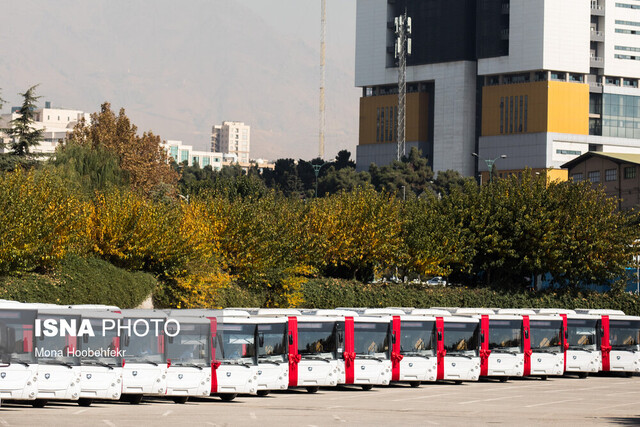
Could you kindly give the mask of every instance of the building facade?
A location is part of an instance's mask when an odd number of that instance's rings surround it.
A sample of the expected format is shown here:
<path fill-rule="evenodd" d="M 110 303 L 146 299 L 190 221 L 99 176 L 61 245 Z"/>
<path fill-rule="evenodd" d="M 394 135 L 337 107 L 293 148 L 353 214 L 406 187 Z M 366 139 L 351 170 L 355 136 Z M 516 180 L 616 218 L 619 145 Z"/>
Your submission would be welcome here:
<path fill-rule="evenodd" d="M 183 144 L 182 141 L 172 140 L 163 141 L 163 146 L 166 150 L 169 157 L 179 164 L 186 162 L 188 166 L 198 165 L 201 167 L 211 166 L 213 170 L 219 171 L 226 160 L 223 153 L 217 152 L 195 151 L 192 146 Z"/>
<path fill-rule="evenodd" d="M 385 164 L 395 158 L 395 140 L 385 130 L 394 127 L 393 117 L 397 107 L 397 68 L 394 58 L 394 18 L 406 10 L 413 22 L 413 52 L 407 61 L 407 149 L 416 144 L 429 159 L 435 171 L 450 169 L 469 175 L 488 170 L 485 160 L 497 159 L 495 167 L 506 172 L 517 172 L 527 167 L 537 170 L 559 169 L 563 164 L 589 151 L 640 153 L 640 2 L 631 0 L 359 0 L 357 14 L 356 85 L 364 89 L 360 104 L 360 137 L 357 152 L 358 169 L 366 169 L 370 163 Z"/>
<path fill-rule="evenodd" d="M 213 126 L 211 140 L 211 151 L 216 152 L 235 155 L 240 163 L 250 163 L 250 126 L 246 125 L 242 122 L 236 122 L 226 121 L 219 125 Z"/>

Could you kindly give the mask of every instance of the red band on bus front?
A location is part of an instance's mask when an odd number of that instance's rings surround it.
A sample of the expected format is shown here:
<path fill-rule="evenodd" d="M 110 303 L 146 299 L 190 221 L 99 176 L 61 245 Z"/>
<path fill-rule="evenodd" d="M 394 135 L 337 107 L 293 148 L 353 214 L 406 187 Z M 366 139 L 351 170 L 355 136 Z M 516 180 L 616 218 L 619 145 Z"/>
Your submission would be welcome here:
<path fill-rule="evenodd" d="M 400 362 L 403 357 L 401 354 L 401 321 L 400 316 L 393 316 L 392 323 L 392 334 L 393 338 L 392 345 L 392 381 L 399 381 L 400 377 Z"/>
<path fill-rule="evenodd" d="M 488 376 L 488 371 L 489 357 L 491 352 L 489 349 L 489 315 L 482 315 L 480 324 L 481 328 L 481 335 L 483 338 L 481 345 L 480 353 L 481 369 L 480 376 Z"/>
<path fill-rule="evenodd" d="M 294 316 L 290 316 L 288 320 L 289 347 L 289 387 L 294 387 L 298 385 L 298 365 L 302 357 L 298 353 L 298 337 L 297 318 Z"/>
<path fill-rule="evenodd" d="M 354 331 L 354 317 L 345 317 L 345 335 L 344 352 L 343 356 L 345 361 L 345 384 L 354 384 L 354 374 L 355 354 Z"/>
<path fill-rule="evenodd" d="M 530 331 L 530 324 L 528 315 L 523 315 L 523 333 L 524 355 L 524 371 L 523 375 L 528 377 L 531 373 L 531 358 L 532 350 L 531 352 Z"/>
<path fill-rule="evenodd" d="M 445 370 L 444 367 L 444 358 L 446 355 L 446 351 L 444 347 L 444 319 L 441 317 L 436 317 L 436 328 L 437 350 L 437 379 L 440 380 L 444 379 Z"/>

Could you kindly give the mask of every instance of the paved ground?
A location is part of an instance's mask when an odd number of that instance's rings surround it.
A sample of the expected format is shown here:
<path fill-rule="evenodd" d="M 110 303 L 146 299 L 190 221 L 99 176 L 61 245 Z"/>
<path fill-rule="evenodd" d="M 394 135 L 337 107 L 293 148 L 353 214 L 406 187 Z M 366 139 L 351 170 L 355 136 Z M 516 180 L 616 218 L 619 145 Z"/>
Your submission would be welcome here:
<path fill-rule="evenodd" d="M 575 378 L 551 378 L 547 381 L 528 379 L 511 381 L 507 383 L 489 382 L 455 384 L 426 384 L 417 389 L 401 386 L 378 388 L 365 392 L 357 388 L 336 390 L 326 389 L 312 395 L 302 391 L 279 393 L 263 397 L 240 397 L 235 401 L 227 403 L 214 399 L 191 402 L 181 405 L 159 400 L 151 401 L 140 405 L 96 403 L 90 408 L 82 408 L 74 404 L 61 403 L 41 409 L 3 403 L 0 413 L 0 426 L 19 425 L 55 425 L 134 426 L 146 425 L 199 426 L 287 426 L 418 425 L 483 425 L 487 424 L 528 425 L 593 425 L 600 424 L 635 425 L 640 423 L 640 377 L 629 378 L 613 377 L 592 377 L 583 380 Z"/>

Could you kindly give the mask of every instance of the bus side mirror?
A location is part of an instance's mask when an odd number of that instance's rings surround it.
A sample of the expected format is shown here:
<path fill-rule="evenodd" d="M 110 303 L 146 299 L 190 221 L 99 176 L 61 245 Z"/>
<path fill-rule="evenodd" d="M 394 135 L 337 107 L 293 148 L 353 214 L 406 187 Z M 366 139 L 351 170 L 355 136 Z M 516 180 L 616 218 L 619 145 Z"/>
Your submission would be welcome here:
<path fill-rule="evenodd" d="M 264 345 L 264 335 L 263 333 L 259 333 L 258 336 L 258 343 L 260 347 L 263 347 Z"/>
<path fill-rule="evenodd" d="M 529 337 L 529 331 L 527 330 L 525 330 L 524 333 L 525 338 L 528 339 Z"/>
<path fill-rule="evenodd" d="M 342 333 L 339 333 L 338 336 L 338 342 L 342 344 L 344 342 L 344 338 Z"/>
<path fill-rule="evenodd" d="M 293 345 L 294 342 L 293 337 L 290 333 L 290 335 L 288 335 L 288 339 L 289 345 Z"/>
<path fill-rule="evenodd" d="M 10 352 L 14 352 L 16 347 L 16 343 L 15 330 L 12 328 L 8 328 L 7 330 L 8 344 L 8 348 Z"/>
<path fill-rule="evenodd" d="M 89 342 L 89 338 L 88 334 L 83 334 L 82 337 L 82 341 L 85 345 L 86 344 Z"/>
<path fill-rule="evenodd" d="M 604 334 L 604 328 L 600 328 L 600 334 L 603 338 Z"/>
<path fill-rule="evenodd" d="M 124 335 L 123 339 L 124 343 L 125 344 L 123 345 L 128 347 L 130 344 L 130 339 L 129 335 Z"/>
<path fill-rule="evenodd" d="M 394 332 L 392 335 L 392 343 L 395 344 L 396 342 L 396 335 Z"/>
<path fill-rule="evenodd" d="M 481 334 L 481 343 L 484 343 L 485 341 L 485 336 L 483 331 Z"/>
<path fill-rule="evenodd" d="M 442 332 L 440 331 L 437 332 L 437 337 L 438 341 L 442 341 L 443 337 L 442 339 Z"/>

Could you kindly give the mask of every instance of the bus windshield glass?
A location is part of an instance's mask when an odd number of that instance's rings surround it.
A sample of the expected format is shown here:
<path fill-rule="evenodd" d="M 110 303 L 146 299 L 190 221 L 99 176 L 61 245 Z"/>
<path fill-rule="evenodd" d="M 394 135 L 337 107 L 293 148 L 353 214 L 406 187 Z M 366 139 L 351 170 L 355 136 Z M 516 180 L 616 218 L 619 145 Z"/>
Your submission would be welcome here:
<path fill-rule="evenodd" d="M 273 362 L 280 363 L 286 361 L 287 347 L 287 323 L 258 324 L 258 362 Z"/>
<path fill-rule="evenodd" d="M 435 321 L 401 321 L 401 329 L 400 346 L 401 354 L 409 356 L 434 356 L 435 342 Z"/>
<path fill-rule="evenodd" d="M 2 363 L 25 363 L 30 364 L 36 361 L 33 349 L 34 339 L 34 326 L 37 313 L 36 310 L 25 310 L 3 309 L 0 312 L 0 319 L 3 329 L 2 331 L 6 337 L 6 340 L 3 335 L 0 346 L 0 355 Z"/>
<path fill-rule="evenodd" d="M 184 321 L 180 321 L 179 326 L 179 333 L 172 337 L 177 332 L 177 326 L 172 323 L 167 325 L 166 350 L 166 357 L 171 360 L 171 366 L 193 366 L 204 367 L 210 365 L 210 334 L 211 328 L 210 324 L 201 323 L 191 324 Z"/>
<path fill-rule="evenodd" d="M 640 350 L 640 321 L 636 320 L 610 320 L 609 327 L 610 325 L 610 344 L 613 350 L 631 350 L 636 351 Z"/>
<path fill-rule="evenodd" d="M 216 350 L 216 359 L 220 360 L 228 364 L 255 364 L 255 344 L 256 324 L 236 324 L 226 323 L 222 325 L 218 324 L 217 337 L 218 347 Z"/>
<path fill-rule="evenodd" d="M 597 350 L 597 319 L 575 319 L 567 318 L 567 326 L 569 350 L 573 348 L 578 348 L 586 350 Z"/>
<path fill-rule="evenodd" d="M 561 352 L 561 340 L 562 320 L 530 320 L 530 335 L 531 348 L 533 351 L 544 352 Z"/>
<path fill-rule="evenodd" d="M 498 352 L 502 351 L 509 352 L 522 352 L 522 320 L 507 320 L 489 319 L 489 350 Z"/>
<path fill-rule="evenodd" d="M 445 319 L 444 328 L 444 335 L 443 340 L 447 355 L 456 356 L 454 355 L 467 356 L 476 356 L 478 347 L 478 335 L 479 323 L 463 322 L 447 322 Z"/>
<path fill-rule="evenodd" d="M 123 355 L 127 363 L 145 363 L 154 364 L 165 363 L 164 348 L 164 320 L 158 319 L 143 319 L 125 318 L 122 323 L 126 325 L 130 322 L 131 328 L 131 335 L 125 330 L 121 340 Z M 155 324 L 157 323 L 158 336 L 156 335 Z M 151 326 L 147 329 L 147 325 Z"/>
<path fill-rule="evenodd" d="M 357 356 L 369 356 L 377 358 L 388 358 L 389 344 L 389 333 L 390 323 L 366 322 L 354 322 L 354 348 Z"/>
<path fill-rule="evenodd" d="M 307 357 L 309 358 L 315 356 L 329 359 L 335 357 L 336 347 L 336 322 L 298 322 L 298 352 L 303 358 Z"/>
<path fill-rule="evenodd" d="M 35 337 L 35 354 L 39 364 L 56 364 L 80 366 L 79 352 L 79 343 L 78 337 L 65 334 L 63 335 L 62 331 L 58 331 L 54 336 L 48 337 L 44 333 L 39 337 Z M 74 320 L 76 325 L 80 325 L 80 316 L 49 315 L 45 314 L 37 317 L 42 320 L 44 324 L 45 319 L 54 319 L 58 325 L 66 324 L 71 325 Z"/>
<path fill-rule="evenodd" d="M 106 364 L 110 366 L 121 366 L 122 362 L 122 358 L 117 354 L 120 347 L 120 341 L 116 327 L 112 329 L 106 327 L 103 332 L 103 319 L 99 318 L 90 318 L 85 320 L 89 320 L 92 328 L 95 333 L 93 337 L 86 333 L 82 338 L 82 347 L 83 351 L 81 355 L 81 361 L 83 365 L 100 364 Z"/>

